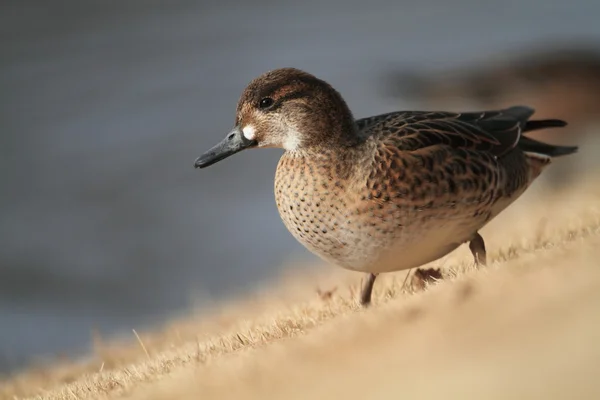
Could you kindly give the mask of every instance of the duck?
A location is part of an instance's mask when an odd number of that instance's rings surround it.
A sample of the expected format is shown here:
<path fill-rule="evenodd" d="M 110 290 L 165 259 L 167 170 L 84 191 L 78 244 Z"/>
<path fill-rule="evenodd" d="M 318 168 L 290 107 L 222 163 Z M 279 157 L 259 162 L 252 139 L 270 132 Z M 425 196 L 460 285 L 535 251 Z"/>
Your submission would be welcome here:
<path fill-rule="evenodd" d="M 523 106 L 481 112 L 395 111 L 356 120 L 342 95 L 327 82 L 297 68 L 280 68 L 265 73 L 251 81 L 243 91 L 237 105 L 234 127 L 222 140 L 195 160 L 195 168 L 206 168 L 245 149 L 280 148 L 284 150 L 275 171 L 274 196 L 280 217 L 292 236 L 310 251 L 330 263 L 346 269 L 367 274 L 358 301 L 363 307 L 370 305 L 376 277 L 380 274 L 417 268 L 445 256 L 463 244 L 467 243 L 477 265 L 486 265 L 486 245 L 479 231 L 524 193 L 554 158 L 575 153 L 577 146 L 557 146 L 529 138 L 525 133 L 543 129 L 565 127 L 567 122 L 557 119 L 532 120 L 533 108 Z"/>

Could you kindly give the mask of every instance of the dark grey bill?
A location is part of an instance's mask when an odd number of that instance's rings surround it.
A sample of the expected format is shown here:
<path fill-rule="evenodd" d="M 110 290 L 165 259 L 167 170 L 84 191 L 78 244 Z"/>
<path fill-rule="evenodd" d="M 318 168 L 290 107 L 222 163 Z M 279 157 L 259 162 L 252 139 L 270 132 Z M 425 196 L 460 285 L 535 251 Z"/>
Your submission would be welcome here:
<path fill-rule="evenodd" d="M 247 148 L 252 147 L 257 145 L 256 140 L 249 140 L 244 136 L 242 131 L 239 126 L 236 126 L 223 140 L 198 158 L 196 160 L 194 164 L 195 168 L 204 168 L 209 166 Z"/>

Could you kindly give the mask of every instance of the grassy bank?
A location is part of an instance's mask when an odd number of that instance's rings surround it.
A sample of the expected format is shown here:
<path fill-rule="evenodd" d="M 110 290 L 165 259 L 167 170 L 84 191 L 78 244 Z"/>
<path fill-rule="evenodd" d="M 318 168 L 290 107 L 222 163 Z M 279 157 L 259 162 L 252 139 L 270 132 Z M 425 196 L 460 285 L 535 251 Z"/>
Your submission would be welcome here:
<path fill-rule="evenodd" d="M 361 276 L 329 267 L 301 269 L 275 280 L 255 295 L 212 306 L 211 313 L 195 314 L 173 322 L 160 331 L 132 333 L 130 340 L 118 341 L 96 338 L 93 351 L 86 360 L 58 362 L 49 366 L 33 368 L 0 382 L 0 399 L 28 398 L 59 399 L 108 398 L 154 399 L 365 398 L 581 398 L 600 398 L 600 384 L 596 376 L 600 366 L 600 221 L 600 194 L 593 179 L 558 196 L 532 192 L 482 231 L 487 243 L 491 266 L 477 271 L 465 247 L 428 266 L 441 269 L 442 280 L 427 282 L 423 291 L 421 281 L 405 278 L 406 272 L 386 275 L 376 282 L 373 307 L 362 311 L 355 303 Z"/>

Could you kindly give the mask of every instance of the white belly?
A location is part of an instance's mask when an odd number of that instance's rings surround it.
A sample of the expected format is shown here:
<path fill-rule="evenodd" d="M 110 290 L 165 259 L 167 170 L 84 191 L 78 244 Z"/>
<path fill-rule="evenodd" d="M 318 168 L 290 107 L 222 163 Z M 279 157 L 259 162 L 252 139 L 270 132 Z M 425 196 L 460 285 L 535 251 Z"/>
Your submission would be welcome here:
<path fill-rule="evenodd" d="M 454 250 L 463 243 L 471 239 L 478 229 L 485 224 L 485 220 L 472 219 L 469 223 L 447 221 L 443 225 L 438 222 L 416 226 L 407 227 L 392 237 L 382 240 L 373 240 L 372 236 L 359 234 L 352 238 L 345 238 L 346 246 L 345 252 L 334 259 L 326 252 L 322 252 L 318 249 L 310 249 L 324 259 L 332 263 L 347 269 L 364 272 L 379 273 L 397 271 L 418 267 L 442 257 Z"/>
<path fill-rule="evenodd" d="M 322 258 L 334 264 L 347 269 L 364 272 L 379 273 L 398 271 L 412 268 L 416 268 L 445 256 L 464 243 L 470 241 L 477 232 L 509 205 L 525 190 L 523 190 L 511 197 L 501 199 L 491 207 L 489 215 L 473 216 L 471 211 L 432 218 L 424 222 L 416 222 L 408 225 L 388 236 L 376 237 L 371 232 L 363 231 L 346 232 L 337 238 L 338 242 L 345 243 L 344 251 L 334 257 L 318 248 L 313 248 L 305 243 L 307 247 Z M 419 217 L 414 220 L 419 221 Z"/>

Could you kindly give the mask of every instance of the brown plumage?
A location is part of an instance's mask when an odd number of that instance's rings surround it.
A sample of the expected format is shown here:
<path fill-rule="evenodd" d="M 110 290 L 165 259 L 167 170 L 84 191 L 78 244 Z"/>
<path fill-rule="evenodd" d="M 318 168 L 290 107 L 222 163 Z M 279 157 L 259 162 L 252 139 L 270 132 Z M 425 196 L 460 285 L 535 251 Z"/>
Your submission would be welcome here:
<path fill-rule="evenodd" d="M 562 130 L 542 130 L 531 134 L 532 138 L 557 145 L 566 145 L 572 143 L 593 142 L 597 124 L 600 120 L 600 53 L 598 43 L 583 44 L 578 42 L 554 43 L 550 45 L 527 46 L 510 54 L 501 51 L 496 57 L 486 57 L 486 61 L 463 66 L 456 69 L 444 69 L 428 73 L 422 70 L 394 69 L 382 77 L 382 91 L 394 96 L 428 108 L 451 108 L 466 102 L 478 108 L 487 109 L 504 108 L 518 102 L 524 102 L 535 109 L 537 118 L 555 118 L 567 120 L 570 126 Z M 545 173 L 544 180 L 552 189 L 568 188 L 585 168 L 584 157 L 577 160 L 560 160 Z"/>
<path fill-rule="evenodd" d="M 376 274 L 417 267 L 447 254 L 463 243 L 468 242 L 476 260 L 485 265 L 485 244 L 477 231 L 521 195 L 553 157 L 574 152 L 577 148 L 552 146 L 524 137 L 522 132 L 566 125 L 560 120 L 528 121 L 534 110 L 526 107 L 513 107 L 505 110 L 474 113 L 422 112 L 397 112 L 356 120 L 339 93 L 325 82 L 299 70 L 287 68 L 269 72 L 251 82 L 242 95 L 237 108 L 236 127 L 224 140 L 197 160 L 196 167 L 205 167 L 243 149 L 253 147 L 282 147 L 286 149 L 277 168 L 275 180 L 275 197 L 282 220 L 294 237 L 311 251 L 336 265 L 370 274 L 361 297 L 362 304 L 369 304 Z"/>

